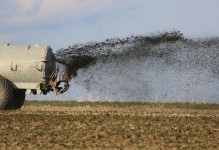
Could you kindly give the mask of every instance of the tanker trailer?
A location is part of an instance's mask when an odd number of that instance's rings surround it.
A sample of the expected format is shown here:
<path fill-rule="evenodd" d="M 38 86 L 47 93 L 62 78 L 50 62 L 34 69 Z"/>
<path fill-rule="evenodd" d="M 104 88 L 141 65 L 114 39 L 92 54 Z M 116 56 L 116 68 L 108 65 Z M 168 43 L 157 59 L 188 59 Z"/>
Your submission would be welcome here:
<path fill-rule="evenodd" d="M 43 47 L 39 45 L 29 46 L 10 46 L 9 44 L 5 44 L 0 47 L 0 109 L 3 110 L 17 109 L 21 108 L 25 100 L 25 94 L 32 94 L 37 95 L 43 94 L 45 95 L 51 91 L 57 95 L 63 93 L 68 90 L 69 86 L 69 79 L 68 70 L 66 66 L 57 62 L 55 58 L 51 48 L 48 46 Z"/>

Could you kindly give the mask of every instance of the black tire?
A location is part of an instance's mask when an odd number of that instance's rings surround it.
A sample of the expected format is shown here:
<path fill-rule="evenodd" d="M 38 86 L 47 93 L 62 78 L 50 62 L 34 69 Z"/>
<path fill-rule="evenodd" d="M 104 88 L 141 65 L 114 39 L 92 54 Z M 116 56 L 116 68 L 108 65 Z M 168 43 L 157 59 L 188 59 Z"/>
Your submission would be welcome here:
<path fill-rule="evenodd" d="M 13 109 L 19 109 L 23 106 L 25 99 L 25 90 L 14 90 L 13 95 L 13 99 L 12 106 L 13 104 Z"/>
<path fill-rule="evenodd" d="M 12 83 L 8 80 L 1 76 L 0 77 L 0 110 L 8 110 L 12 109 L 13 94 L 13 90 Z"/>

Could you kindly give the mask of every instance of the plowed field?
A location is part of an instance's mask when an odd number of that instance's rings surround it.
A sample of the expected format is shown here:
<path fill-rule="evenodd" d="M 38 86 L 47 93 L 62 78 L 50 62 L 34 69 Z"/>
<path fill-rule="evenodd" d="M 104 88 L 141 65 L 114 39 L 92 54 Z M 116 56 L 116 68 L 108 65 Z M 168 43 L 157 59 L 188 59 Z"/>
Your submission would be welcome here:
<path fill-rule="evenodd" d="M 80 103 L 74 102 L 26 102 L 22 109 L 14 111 L 4 111 L 0 112 L 0 149 L 87 149 L 215 149 L 219 149 L 219 105 L 215 104 L 203 104 L 177 103 L 173 104 L 151 103 L 94 103 L 84 102 Z"/>

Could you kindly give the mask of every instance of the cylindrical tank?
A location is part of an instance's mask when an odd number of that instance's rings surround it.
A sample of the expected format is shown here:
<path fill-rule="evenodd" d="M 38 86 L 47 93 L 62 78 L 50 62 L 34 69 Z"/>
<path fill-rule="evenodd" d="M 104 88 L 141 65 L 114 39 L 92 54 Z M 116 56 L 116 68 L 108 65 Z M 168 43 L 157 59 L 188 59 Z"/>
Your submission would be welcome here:
<path fill-rule="evenodd" d="M 38 83 L 43 83 L 48 82 L 49 78 L 56 68 L 56 62 L 52 50 L 49 46 L 44 47 L 38 46 L 40 45 L 28 46 L 11 46 L 7 44 L 5 45 L 0 46 L 0 75 L 14 83 L 17 87 L 18 88 L 32 89 L 34 87 L 27 87 L 30 86 L 35 86 L 40 84 Z M 27 88 L 25 86 L 26 84 Z"/>

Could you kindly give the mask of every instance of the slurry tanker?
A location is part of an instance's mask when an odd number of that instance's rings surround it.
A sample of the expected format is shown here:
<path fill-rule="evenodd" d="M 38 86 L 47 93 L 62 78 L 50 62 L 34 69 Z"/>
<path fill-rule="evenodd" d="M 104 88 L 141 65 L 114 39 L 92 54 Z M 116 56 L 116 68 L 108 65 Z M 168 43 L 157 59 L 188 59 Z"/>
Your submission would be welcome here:
<path fill-rule="evenodd" d="M 48 46 L 43 47 L 37 44 L 33 46 L 11 46 L 8 44 L 3 44 L 0 48 L 0 109 L 3 110 L 17 109 L 21 108 L 25 100 L 25 94 L 32 94 L 37 95 L 43 94 L 45 95 L 51 91 L 58 95 L 67 91 L 69 87 L 69 75 L 68 70 L 66 66 L 57 62 L 55 58 L 51 48 Z"/>

